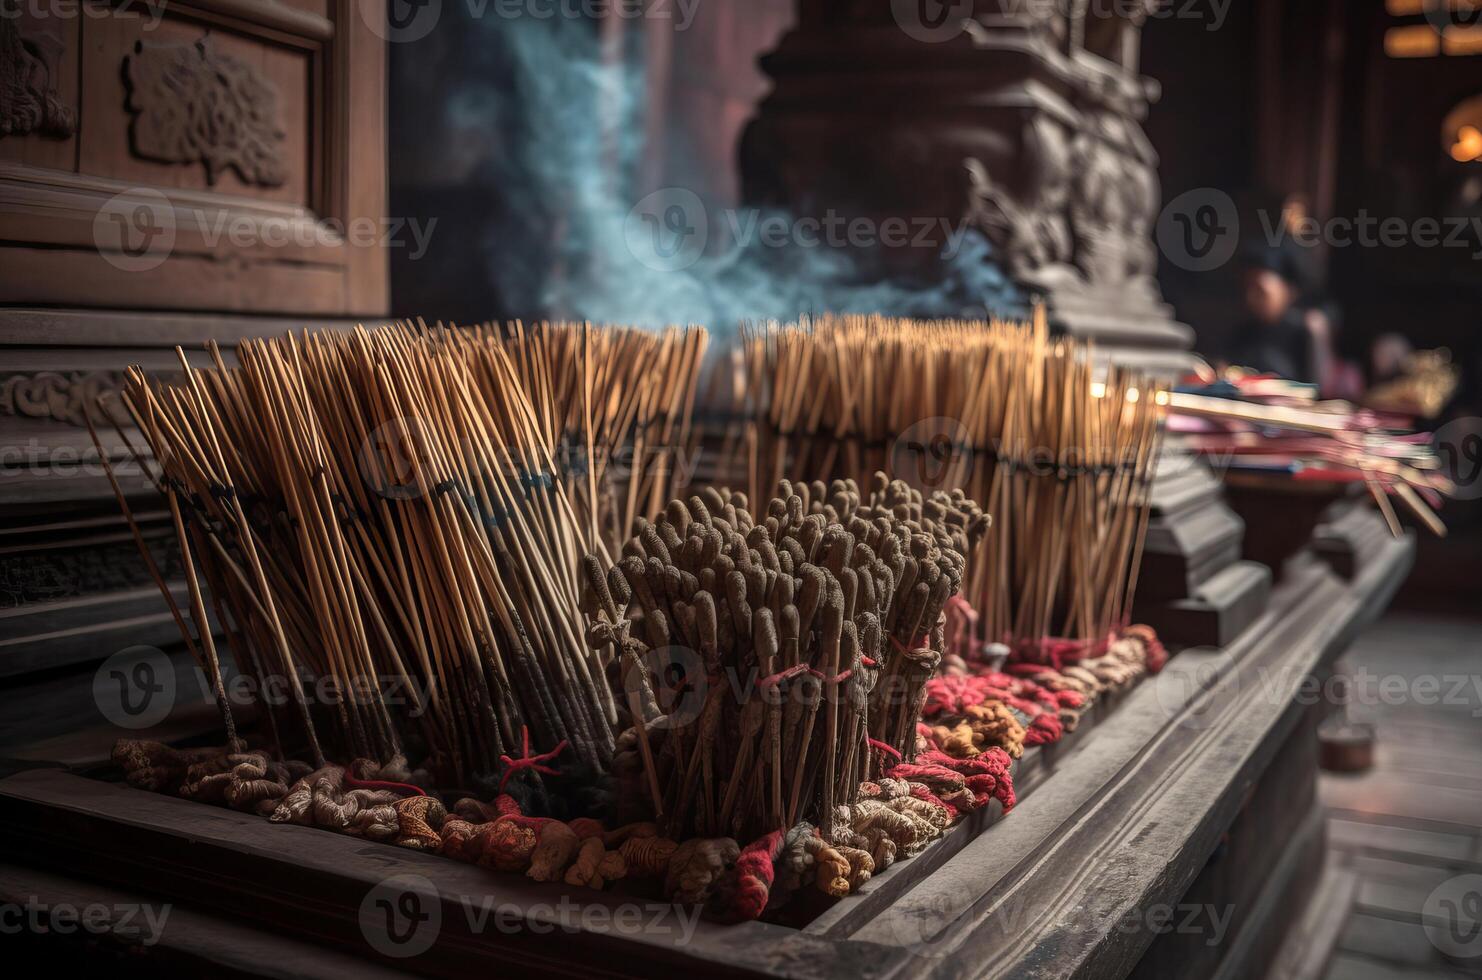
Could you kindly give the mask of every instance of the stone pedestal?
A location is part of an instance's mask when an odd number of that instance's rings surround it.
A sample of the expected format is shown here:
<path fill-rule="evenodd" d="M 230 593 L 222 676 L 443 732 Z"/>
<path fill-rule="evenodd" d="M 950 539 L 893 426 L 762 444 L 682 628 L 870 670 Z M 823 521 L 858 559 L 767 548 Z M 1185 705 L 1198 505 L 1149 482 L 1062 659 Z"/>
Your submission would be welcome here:
<path fill-rule="evenodd" d="M 1192 330 L 1175 319 L 1157 286 L 1154 226 L 1160 203 L 1155 154 L 1140 125 L 1159 87 L 1136 71 L 1140 32 L 1150 5 L 1117 4 L 1118 16 L 1101 16 L 1082 0 L 1057 5 L 984 0 L 952 3 L 800 1 L 798 25 L 761 63 L 775 85 L 744 134 L 741 155 L 743 194 L 750 205 L 785 209 L 795 215 L 905 221 L 912 228 L 933 226 L 937 237 L 883 250 L 885 270 L 928 277 L 950 230 L 968 229 L 990 243 L 990 258 L 1029 297 L 1044 302 L 1056 327 L 1093 342 L 1101 355 L 1166 378 L 1191 364 Z M 1227 643 L 1263 610 L 1272 577 L 1262 567 L 1241 561 L 1243 524 L 1223 503 L 1218 479 L 1171 444 L 1159 465 L 1137 613 L 1174 645 Z"/>
<path fill-rule="evenodd" d="M 1057 326 L 1150 368 L 1172 372 L 1186 365 L 1193 332 L 1175 320 L 1157 287 L 1153 228 L 1160 204 L 1155 154 L 1140 126 L 1158 86 L 1136 72 L 1137 47 L 1146 7 L 1118 5 L 1132 17 L 1089 16 L 1085 2 L 1057 5 L 976 0 L 966 4 L 801 2 L 797 26 L 761 64 L 775 85 L 745 134 L 742 146 L 743 194 L 749 204 L 784 208 L 796 215 L 903 219 L 915 226 L 937 221 L 937 235 L 891 250 L 894 267 L 916 273 L 929 268 L 950 232 L 965 227 L 988 239 L 994 261 L 1032 298 L 1045 302 Z M 940 24 L 928 15 L 940 6 Z"/>

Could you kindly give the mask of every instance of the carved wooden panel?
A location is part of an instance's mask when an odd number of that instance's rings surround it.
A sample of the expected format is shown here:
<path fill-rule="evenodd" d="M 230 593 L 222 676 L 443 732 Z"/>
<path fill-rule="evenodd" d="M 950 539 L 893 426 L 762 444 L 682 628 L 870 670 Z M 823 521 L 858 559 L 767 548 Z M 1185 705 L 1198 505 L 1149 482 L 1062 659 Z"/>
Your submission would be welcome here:
<path fill-rule="evenodd" d="M 310 128 L 313 51 L 221 29 L 185 18 L 166 17 L 154 31 L 127 20 L 86 25 L 90 36 L 83 71 L 83 113 L 89 124 L 82 135 L 82 172 L 152 187 L 172 187 L 224 193 L 315 208 L 310 183 L 314 136 Z"/>
<path fill-rule="evenodd" d="M 208 184 L 215 185 L 220 174 L 230 167 L 243 182 L 274 188 L 286 183 L 288 166 L 283 150 L 285 135 L 279 124 L 278 87 L 247 62 L 220 52 L 213 36 L 207 33 L 192 44 L 139 41 L 124 63 L 125 81 L 129 91 L 128 108 L 134 117 L 131 127 L 131 149 L 136 157 L 171 164 L 202 164 Z"/>
<path fill-rule="evenodd" d="M 0 105 L 0 161 L 13 161 L 37 166 L 71 170 L 75 165 L 78 112 L 77 83 L 77 29 L 76 22 L 35 16 L 16 0 L 0 0 Z"/>
<path fill-rule="evenodd" d="M 59 90 L 59 64 L 63 51 L 63 42 L 55 30 L 35 29 L 29 23 L 24 34 L 8 3 L 0 11 L 4 16 L 0 18 L 0 137 L 29 135 L 33 133 L 54 138 L 66 138 L 76 130 L 76 111 L 65 102 Z"/>
<path fill-rule="evenodd" d="M 0 137 L 0 305 L 100 309 L 267 314 L 300 318 L 384 316 L 387 308 L 385 153 L 385 43 L 370 26 L 384 15 L 384 0 L 189 0 L 116 6 L 84 0 L 87 15 L 4 18 L 3 51 L 19 52 L 0 63 L 6 93 L 54 85 L 47 113 L 14 108 L 9 94 L 0 106 L 32 128 L 27 134 Z"/>
<path fill-rule="evenodd" d="M 178 370 L 173 344 L 197 355 L 208 338 L 228 346 L 243 336 L 384 318 L 388 305 L 386 250 L 379 235 L 346 238 L 344 228 L 386 228 L 385 121 L 386 43 L 371 27 L 385 16 L 384 0 L 0 0 L 0 410 L 0 673 L 47 668 L 99 656 L 122 644 L 169 642 L 179 636 L 151 582 L 93 572 L 78 561 L 107 546 L 138 571 L 133 543 L 83 420 L 83 411 L 132 363 L 159 375 Z M 170 536 L 170 521 L 121 438 L 106 425 L 99 435 L 147 536 Z"/>

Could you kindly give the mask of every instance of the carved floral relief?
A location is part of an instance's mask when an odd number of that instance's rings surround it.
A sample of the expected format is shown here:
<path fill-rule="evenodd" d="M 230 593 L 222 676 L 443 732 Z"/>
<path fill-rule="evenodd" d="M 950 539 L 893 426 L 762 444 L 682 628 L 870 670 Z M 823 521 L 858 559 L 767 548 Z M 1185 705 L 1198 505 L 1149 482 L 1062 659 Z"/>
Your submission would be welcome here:
<path fill-rule="evenodd" d="M 77 118 L 75 110 L 61 101 L 55 85 L 64 44 L 55 35 L 31 25 L 9 6 L 9 0 L 0 0 L 0 138 L 35 134 L 50 138 L 65 139 L 75 134 Z"/>
<path fill-rule="evenodd" d="M 203 165 L 209 182 L 215 184 L 219 174 L 230 167 L 246 183 L 267 187 L 282 186 L 288 177 L 284 151 L 285 134 L 278 121 L 278 92 L 274 85 L 245 62 L 218 51 L 209 33 L 193 43 L 159 43 L 140 41 L 125 62 L 125 77 L 129 89 L 128 110 L 135 115 L 130 132 L 133 152 L 140 157 L 164 163 Z"/>

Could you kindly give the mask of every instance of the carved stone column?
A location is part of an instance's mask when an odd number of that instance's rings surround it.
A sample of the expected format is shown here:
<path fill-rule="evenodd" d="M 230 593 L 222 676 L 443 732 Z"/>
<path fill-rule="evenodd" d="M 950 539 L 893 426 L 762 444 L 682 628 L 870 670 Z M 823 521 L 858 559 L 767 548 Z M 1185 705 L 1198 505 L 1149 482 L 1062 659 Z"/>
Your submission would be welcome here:
<path fill-rule="evenodd" d="M 798 25 L 761 64 L 776 84 L 743 138 L 743 193 L 750 204 L 786 207 L 795 214 L 944 219 L 953 226 L 962 221 L 988 238 L 997 263 L 1031 295 L 1044 298 L 1056 323 L 1075 335 L 1094 339 L 1116 357 L 1167 370 L 1184 364 L 1193 333 L 1175 321 L 1157 286 L 1153 229 L 1160 203 L 1155 154 L 1140 126 L 1158 85 L 1136 73 L 1137 39 L 1152 0 L 1116 6 L 1133 17 L 1088 16 L 1086 0 L 857 0 L 847 3 L 800 0 Z M 918 273 L 934 259 L 932 249 L 898 248 L 893 261 Z"/>
<path fill-rule="evenodd" d="M 1171 375 L 1188 364 L 1193 331 L 1175 320 L 1157 285 L 1153 234 L 1160 203 L 1157 158 L 1141 126 L 1159 86 L 1136 72 L 1141 28 L 1158 0 L 1117 3 L 1112 14 L 1079 0 L 799 0 L 797 25 L 761 63 L 775 84 L 742 139 L 741 166 L 746 203 L 816 217 L 938 219 L 955 228 L 961 221 L 987 238 L 995 261 L 1025 292 L 1046 302 L 1053 322 L 1117 361 Z M 1263 568 L 1239 561 L 1244 524 L 1223 504 L 1218 481 L 1171 443 L 1160 462 L 1139 613 L 1174 643 L 1226 643 L 1263 609 L 1271 580 Z M 916 243 L 886 251 L 885 267 L 927 276 L 938 252 Z"/>

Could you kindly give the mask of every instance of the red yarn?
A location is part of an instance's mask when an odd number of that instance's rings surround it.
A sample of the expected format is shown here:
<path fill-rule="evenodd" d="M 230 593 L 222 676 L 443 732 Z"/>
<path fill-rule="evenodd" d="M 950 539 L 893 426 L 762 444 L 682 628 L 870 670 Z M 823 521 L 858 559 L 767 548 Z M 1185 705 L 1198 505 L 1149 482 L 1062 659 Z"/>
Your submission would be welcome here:
<path fill-rule="evenodd" d="M 784 830 L 776 830 L 752 842 L 741 851 L 728 877 L 725 888 L 716 890 L 714 914 L 725 921 L 735 922 L 755 920 L 760 917 L 766 906 L 775 875 L 775 862 L 784 841 Z"/>
<path fill-rule="evenodd" d="M 763 690 L 774 687 L 783 681 L 809 671 L 807 664 L 799 664 L 761 679 L 757 683 L 758 688 Z"/>
<path fill-rule="evenodd" d="M 928 649 L 927 637 L 923 635 L 924 636 L 913 639 L 910 646 L 903 645 L 898 639 L 893 636 L 890 637 L 891 644 L 898 651 L 904 653 L 918 653 Z"/>
<path fill-rule="evenodd" d="M 1057 715 L 1046 713 L 1041 713 L 1033 717 L 1027 727 L 1024 741 L 1024 745 L 1039 745 L 1051 743 L 1058 741 L 1063 737 L 1063 725 Z"/>
<path fill-rule="evenodd" d="M 971 638 L 973 628 L 979 618 L 978 613 L 960 593 L 949 598 L 944 608 L 947 619 L 945 634 L 947 650 L 967 660 L 972 659 L 968 645 Z"/>
<path fill-rule="evenodd" d="M 344 770 L 344 784 L 351 789 L 362 789 L 399 792 L 406 796 L 427 796 L 426 791 L 414 785 L 399 782 L 378 780 L 363 780 L 354 776 L 353 765 Z"/>
<path fill-rule="evenodd" d="M 916 763 L 902 763 L 893 767 L 886 773 L 888 777 L 905 781 L 954 786 L 962 786 L 965 780 L 961 773 L 942 766 Z"/>
<path fill-rule="evenodd" d="M 902 754 L 893 747 L 888 744 L 866 736 L 866 741 L 869 746 L 893 757 L 898 761 L 902 760 Z"/>
<path fill-rule="evenodd" d="M 959 810 L 954 806 L 938 797 L 925 785 L 915 782 L 911 787 L 911 795 L 917 799 L 921 799 L 935 806 L 941 807 L 948 815 L 948 822 L 955 822 L 959 815 Z"/>
<path fill-rule="evenodd" d="M 530 752 L 530 741 L 528 726 L 522 726 L 522 754 L 520 758 L 514 759 L 507 755 L 501 755 L 500 760 L 507 768 L 499 783 L 499 789 L 502 794 L 510 778 L 517 772 L 523 769 L 528 769 L 549 775 L 559 775 L 559 770 L 542 764 L 554 760 L 568 745 L 568 741 L 564 739 L 548 752 L 532 756 Z"/>
<path fill-rule="evenodd" d="M 1068 689 L 1065 690 L 1053 692 L 1056 700 L 1060 706 L 1075 709 L 1083 707 L 1085 703 L 1085 698 L 1080 692 Z"/>
<path fill-rule="evenodd" d="M 1151 627 L 1143 625 L 1136 625 L 1129 627 L 1126 632 L 1142 639 L 1145 647 L 1145 660 L 1149 673 L 1156 674 L 1165 666 L 1169 658 L 1167 650 Z"/>
<path fill-rule="evenodd" d="M 1114 636 L 1110 635 L 1097 641 L 1074 640 L 1060 637 L 1043 637 L 1037 640 L 1024 640 L 1019 642 L 1015 650 L 1015 659 L 1041 665 L 1048 665 L 1057 670 L 1061 669 L 1066 663 L 1072 663 L 1104 654 Z"/>

